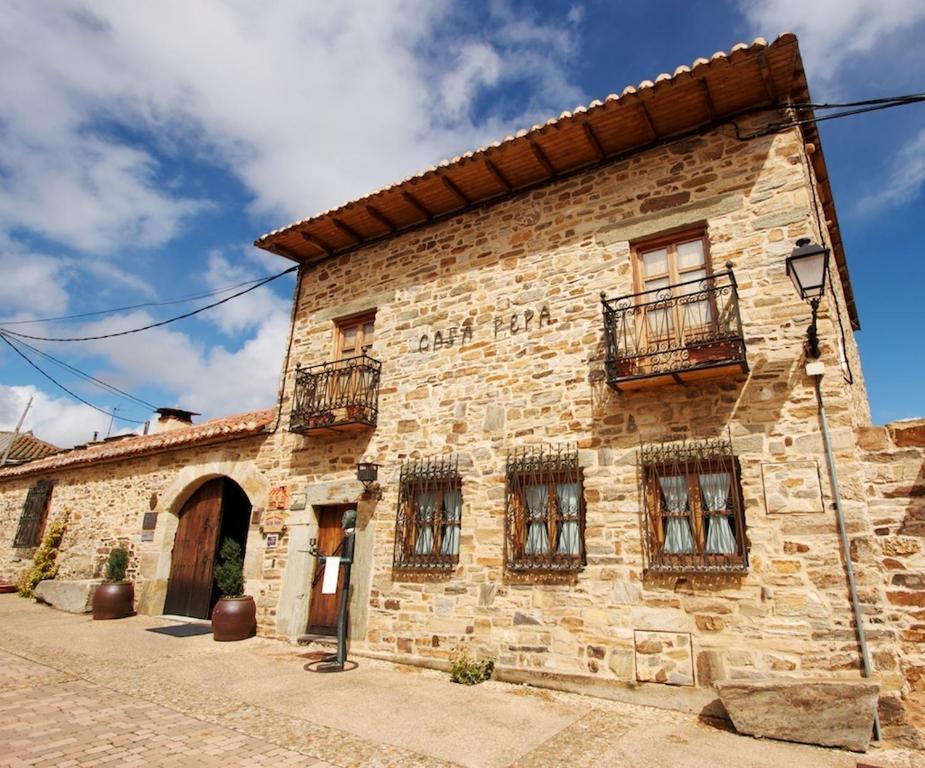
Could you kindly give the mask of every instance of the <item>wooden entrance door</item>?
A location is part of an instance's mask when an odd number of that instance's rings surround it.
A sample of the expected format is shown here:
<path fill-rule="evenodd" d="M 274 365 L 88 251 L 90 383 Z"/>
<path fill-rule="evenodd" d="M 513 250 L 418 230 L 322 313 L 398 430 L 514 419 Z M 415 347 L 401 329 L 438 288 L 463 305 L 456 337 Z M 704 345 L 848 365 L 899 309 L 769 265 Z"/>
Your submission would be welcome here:
<path fill-rule="evenodd" d="M 312 578 L 308 628 L 308 633 L 335 635 L 336 631 L 340 597 L 343 587 L 344 572 L 342 566 L 338 578 L 337 590 L 335 594 L 322 594 L 322 588 L 324 569 L 324 560 L 316 558 L 314 573 Z M 341 525 L 344 510 L 353 508 L 352 504 L 317 507 L 319 523 L 317 549 L 326 555 L 340 556 L 342 552 L 344 534 Z"/>
<path fill-rule="evenodd" d="M 175 539 L 164 613 L 208 619 L 212 605 L 213 583 L 213 568 L 222 520 L 222 504 L 225 482 L 224 478 L 217 478 L 202 485 L 188 500 L 181 511 Z"/>

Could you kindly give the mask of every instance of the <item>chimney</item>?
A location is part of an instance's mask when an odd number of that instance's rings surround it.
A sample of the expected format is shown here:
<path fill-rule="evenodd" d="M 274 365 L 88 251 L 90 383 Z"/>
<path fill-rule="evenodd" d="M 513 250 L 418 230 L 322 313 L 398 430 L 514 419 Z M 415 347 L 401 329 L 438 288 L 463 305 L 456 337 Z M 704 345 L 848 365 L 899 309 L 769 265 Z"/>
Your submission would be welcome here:
<path fill-rule="evenodd" d="M 155 411 L 159 416 L 153 431 L 155 434 L 187 428 L 192 426 L 192 417 L 200 414 L 176 408 L 159 408 Z"/>

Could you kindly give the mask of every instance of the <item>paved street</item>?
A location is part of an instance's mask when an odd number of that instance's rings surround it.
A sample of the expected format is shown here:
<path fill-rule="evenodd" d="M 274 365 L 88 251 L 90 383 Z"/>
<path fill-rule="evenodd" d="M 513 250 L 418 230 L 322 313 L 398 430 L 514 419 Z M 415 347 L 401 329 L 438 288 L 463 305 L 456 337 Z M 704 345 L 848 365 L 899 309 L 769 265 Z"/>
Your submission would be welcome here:
<path fill-rule="evenodd" d="M 922 765 L 922 754 L 880 747 L 861 757 L 840 751 L 739 737 L 679 713 L 493 682 L 470 688 L 451 684 L 444 674 L 360 658 L 358 668 L 345 674 L 321 675 L 305 670 L 304 649 L 261 638 L 220 645 L 209 636 L 174 638 L 145 631 L 171 622 L 146 616 L 105 623 L 36 605 L 10 594 L 0 599 L 0 768 L 27 766 L 249 766 L 567 766 L 577 768 L 606 765 L 680 768 L 724 764 L 773 768 L 781 766 L 853 768 L 859 761 L 885 767 L 910 768 Z"/>

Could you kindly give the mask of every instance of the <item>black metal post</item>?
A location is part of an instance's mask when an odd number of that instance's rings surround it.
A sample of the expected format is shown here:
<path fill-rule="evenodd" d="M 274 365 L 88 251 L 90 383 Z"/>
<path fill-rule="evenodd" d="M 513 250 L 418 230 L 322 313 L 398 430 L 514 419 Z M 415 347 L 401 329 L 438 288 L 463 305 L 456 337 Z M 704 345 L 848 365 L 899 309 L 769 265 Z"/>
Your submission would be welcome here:
<path fill-rule="evenodd" d="M 817 319 L 818 309 L 821 296 L 810 300 L 812 312 L 812 321 L 807 331 L 809 348 L 810 355 L 815 359 L 819 358 L 821 354 L 819 343 L 817 327 Z"/>

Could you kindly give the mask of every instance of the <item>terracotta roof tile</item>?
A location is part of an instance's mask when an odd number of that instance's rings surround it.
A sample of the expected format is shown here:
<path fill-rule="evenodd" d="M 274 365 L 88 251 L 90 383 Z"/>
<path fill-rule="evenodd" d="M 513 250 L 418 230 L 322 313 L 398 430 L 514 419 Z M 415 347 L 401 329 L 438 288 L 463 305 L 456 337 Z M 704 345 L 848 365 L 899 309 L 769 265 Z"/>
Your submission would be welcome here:
<path fill-rule="evenodd" d="M 25 464 L 0 470 L 0 480 L 40 472 L 48 472 L 76 466 L 144 454 L 168 449 L 176 449 L 264 432 L 274 420 L 277 412 L 274 407 L 262 410 L 237 414 L 208 421 L 201 424 L 143 436 L 129 436 L 66 451 Z"/>
<path fill-rule="evenodd" d="M 19 464 L 39 459 L 59 452 L 63 449 L 37 438 L 30 431 L 17 435 L 13 432 L 0 432 L 0 458 L 4 455 L 9 447 L 10 450 L 7 459 L 7 466 Z"/>

